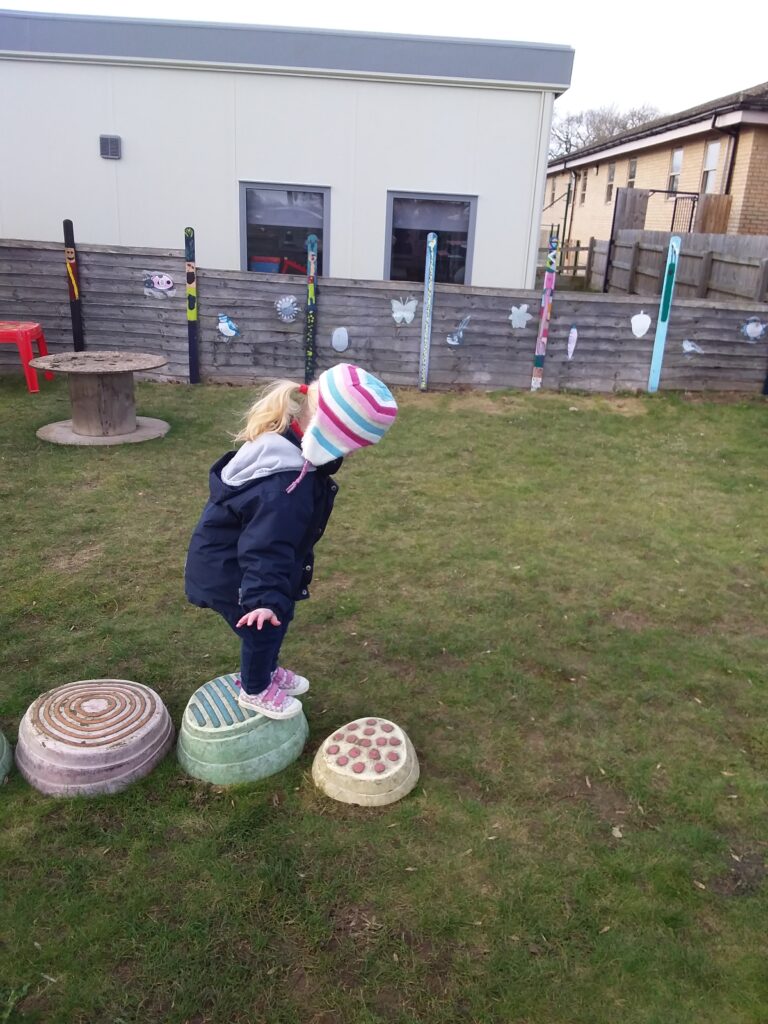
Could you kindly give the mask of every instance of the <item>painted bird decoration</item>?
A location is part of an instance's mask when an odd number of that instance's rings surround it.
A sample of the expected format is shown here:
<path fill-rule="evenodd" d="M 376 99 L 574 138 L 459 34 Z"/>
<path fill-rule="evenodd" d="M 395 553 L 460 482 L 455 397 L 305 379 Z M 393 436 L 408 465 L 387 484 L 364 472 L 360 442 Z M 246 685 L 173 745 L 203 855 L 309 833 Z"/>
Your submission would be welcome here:
<path fill-rule="evenodd" d="M 464 338 L 463 337 L 464 332 L 471 319 L 471 315 L 469 315 L 462 319 L 455 331 L 449 333 L 446 340 L 448 345 L 454 347 L 460 346 L 463 342 Z"/>
<path fill-rule="evenodd" d="M 682 342 L 682 350 L 685 355 L 700 354 L 705 354 L 703 349 L 696 343 L 688 339 L 684 339 Z"/>
<path fill-rule="evenodd" d="M 234 321 L 226 314 L 218 314 L 218 323 L 217 328 L 220 334 L 227 338 L 237 337 L 241 335 L 240 329 Z"/>

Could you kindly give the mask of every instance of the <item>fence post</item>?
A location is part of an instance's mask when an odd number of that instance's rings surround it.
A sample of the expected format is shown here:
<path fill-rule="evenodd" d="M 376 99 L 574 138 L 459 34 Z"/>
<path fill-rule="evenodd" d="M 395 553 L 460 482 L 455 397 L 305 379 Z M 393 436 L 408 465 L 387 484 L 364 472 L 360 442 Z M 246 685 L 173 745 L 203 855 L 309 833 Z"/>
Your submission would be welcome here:
<path fill-rule="evenodd" d="M 63 223 L 65 263 L 68 281 L 71 319 L 74 351 L 81 352 L 85 350 L 85 345 L 82 314 L 82 297 L 77 259 L 77 251 L 74 237 L 73 222 L 66 218 Z"/>
<path fill-rule="evenodd" d="M 635 291 L 635 285 L 640 253 L 640 245 L 639 241 L 635 241 L 632 246 L 628 276 L 627 289 L 627 294 L 633 294 Z"/>
<path fill-rule="evenodd" d="M 758 302 L 763 302 L 766 290 L 768 287 L 768 259 L 762 259 L 759 265 L 758 272 L 757 285 L 755 291 L 754 297 Z"/>
<path fill-rule="evenodd" d="M 587 255 L 587 259 L 585 275 L 586 283 L 586 288 L 590 289 L 595 250 L 595 245 L 596 241 L 594 236 L 591 236 L 589 242 Z"/>
<path fill-rule="evenodd" d="M 709 288 L 713 258 L 713 250 L 707 250 L 702 256 L 697 284 L 696 297 L 701 298 L 706 298 Z"/>

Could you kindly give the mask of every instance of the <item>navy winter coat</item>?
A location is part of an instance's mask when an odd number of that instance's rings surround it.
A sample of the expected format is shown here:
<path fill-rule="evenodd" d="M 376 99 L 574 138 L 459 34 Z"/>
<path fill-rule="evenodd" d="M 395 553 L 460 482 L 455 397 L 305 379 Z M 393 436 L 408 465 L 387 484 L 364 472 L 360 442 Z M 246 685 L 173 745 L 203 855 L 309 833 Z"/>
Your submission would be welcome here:
<path fill-rule="evenodd" d="M 236 453 L 230 451 L 210 468 L 210 498 L 192 535 L 185 570 L 185 590 L 189 601 L 198 606 L 219 609 L 239 604 L 245 611 L 268 607 L 280 617 L 287 614 L 294 602 L 308 597 L 314 562 L 313 546 L 324 532 L 331 513 L 338 486 L 330 475 L 342 464 L 340 459 L 307 473 L 297 488 L 289 494 L 285 490 L 298 477 L 295 469 L 279 472 L 250 481 L 239 487 L 227 486 L 221 479 L 221 472 Z M 299 448 L 297 437 L 289 430 L 283 436 Z"/>

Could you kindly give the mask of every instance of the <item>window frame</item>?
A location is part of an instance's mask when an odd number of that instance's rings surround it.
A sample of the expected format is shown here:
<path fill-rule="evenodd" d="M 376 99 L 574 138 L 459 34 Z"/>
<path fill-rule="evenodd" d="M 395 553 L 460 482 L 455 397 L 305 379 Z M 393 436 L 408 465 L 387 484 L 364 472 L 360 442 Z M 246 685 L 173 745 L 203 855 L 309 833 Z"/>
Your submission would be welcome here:
<path fill-rule="evenodd" d="M 637 175 L 637 165 L 638 161 L 637 158 L 632 158 L 628 160 L 627 181 L 627 188 L 635 188 L 635 184 Z M 633 167 L 634 163 L 634 174 L 632 173 Z"/>
<path fill-rule="evenodd" d="M 614 188 L 616 172 L 616 163 L 614 162 L 608 164 L 607 179 L 605 197 L 605 203 L 608 204 L 612 203 L 613 199 Z"/>
<path fill-rule="evenodd" d="M 684 147 L 678 147 L 672 150 L 670 161 L 670 168 L 668 177 L 667 190 L 668 193 L 677 193 L 679 190 L 679 182 L 682 170 L 684 155 Z M 675 156 L 678 152 L 680 155 L 679 167 L 675 171 Z M 667 199 L 673 198 L 673 195 L 668 195 Z"/>
<path fill-rule="evenodd" d="M 720 140 L 712 140 L 705 144 L 700 190 L 700 194 L 714 194 L 720 157 Z M 714 162 L 714 166 L 709 166 L 708 161 L 711 148 L 716 147 Z M 711 191 L 707 188 L 710 174 L 712 178 L 713 187 Z"/>
<path fill-rule="evenodd" d="M 279 191 L 313 192 L 323 194 L 323 237 L 322 242 L 323 276 L 329 276 L 330 258 L 330 221 L 331 187 L 325 186 L 294 183 L 283 183 L 239 180 L 240 266 L 242 271 L 248 271 L 246 189 L 251 188 Z"/>
<path fill-rule="evenodd" d="M 587 192 L 587 187 L 588 171 L 585 169 L 582 173 L 581 177 L 579 206 L 585 205 Z"/>
<path fill-rule="evenodd" d="M 387 190 L 386 199 L 385 245 L 383 272 L 383 281 L 391 281 L 391 265 L 394 199 L 409 199 L 454 202 L 469 202 L 470 206 L 467 236 L 467 256 L 465 264 L 465 276 L 464 285 L 471 285 L 474 256 L 475 233 L 478 199 L 478 195 L 409 191 L 393 189 Z"/>

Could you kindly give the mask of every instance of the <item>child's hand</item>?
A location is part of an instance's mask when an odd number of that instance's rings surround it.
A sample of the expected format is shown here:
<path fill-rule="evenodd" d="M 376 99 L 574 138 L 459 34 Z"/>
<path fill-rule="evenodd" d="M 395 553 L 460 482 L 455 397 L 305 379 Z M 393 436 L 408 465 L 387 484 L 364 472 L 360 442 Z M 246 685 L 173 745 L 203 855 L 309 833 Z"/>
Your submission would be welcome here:
<path fill-rule="evenodd" d="M 281 622 L 272 610 L 265 608 L 259 608 L 247 613 L 240 618 L 236 625 L 239 628 L 256 624 L 257 629 L 261 630 L 265 622 L 269 622 L 272 626 L 280 626 Z"/>

